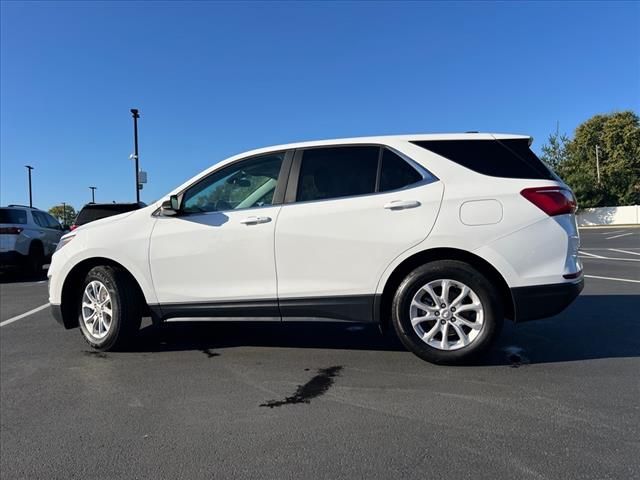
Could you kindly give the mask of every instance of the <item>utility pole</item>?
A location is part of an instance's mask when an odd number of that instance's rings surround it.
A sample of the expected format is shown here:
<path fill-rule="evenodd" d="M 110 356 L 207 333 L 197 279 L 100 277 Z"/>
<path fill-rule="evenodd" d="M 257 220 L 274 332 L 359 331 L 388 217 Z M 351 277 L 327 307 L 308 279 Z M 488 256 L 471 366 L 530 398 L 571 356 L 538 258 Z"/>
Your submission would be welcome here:
<path fill-rule="evenodd" d="M 131 109 L 130 111 L 132 115 L 134 123 L 134 149 L 135 171 L 135 180 L 136 202 L 139 203 L 140 201 L 140 187 L 138 175 L 139 169 L 138 146 L 138 130 L 137 121 L 139 117 L 139 113 L 138 109 Z"/>
<path fill-rule="evenodd" d="M 95 203 L 95 190 L 98 188 L 94 186 L 90 186 L 89 188 L 91 189 L 92 193 L 92 203 Z"/>
<path fill-rule="evenodd" d="M 64 202 L 62 202 L 63 210 L 63 225 L 66 225 L 66 203 Z"/>
<path fill-rule="evenodd" d="M 29 196 L 29 206 L 31 207 L 33 206 L 32 201 L 32 176 L 31 171 L 35 168 L 29 165 L 25 165 L 25 166 L 28 170 L 28 176 Z"/>
<path fill-rule="evenodd" d="M 600 184 L 600 175 L 599 156 L 599 146 L 597 145 L 595 146 L 596 158 L 596 162 L 597 178 L 597 182 L 599 186 Z"/>

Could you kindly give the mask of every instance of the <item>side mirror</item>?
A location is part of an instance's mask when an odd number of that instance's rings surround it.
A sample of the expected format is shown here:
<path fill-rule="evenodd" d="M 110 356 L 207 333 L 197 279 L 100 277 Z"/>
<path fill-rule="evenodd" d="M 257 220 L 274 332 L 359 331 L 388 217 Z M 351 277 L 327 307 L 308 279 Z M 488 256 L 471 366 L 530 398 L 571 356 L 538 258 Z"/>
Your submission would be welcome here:
<path fill-rule="evenodd" d="M 180 209 L 179 200 L 177 195 L 171 195 L 168 200 L 162 203 L 161 208 L 161 214 L 165 216 L 174 216 L 178 214 Z"/>

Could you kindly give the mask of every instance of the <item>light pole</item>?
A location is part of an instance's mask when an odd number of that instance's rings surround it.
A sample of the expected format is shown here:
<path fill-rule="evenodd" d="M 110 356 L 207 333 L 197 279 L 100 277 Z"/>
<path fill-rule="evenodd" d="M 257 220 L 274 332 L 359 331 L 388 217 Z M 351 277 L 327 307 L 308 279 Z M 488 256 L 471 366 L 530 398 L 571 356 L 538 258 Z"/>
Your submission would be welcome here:
<path fill-rule="evenodd" d="M 32 207 L 32 186 L 31 171 L 35 168 L 29 165 L 25 165 L 25 166 L 28 170 L 28 176 L 29 196 L 29 206 Z"/>
<path fill-rule="evenodd" d="M 601 182 L 600 181 L 600 175 L 599 156 L 599 146 L 597 145 L 595 146 L 596 160 L 597 180 L 598 186 Z"/>
<path fill-rule="evenodd" d="M 62 202 L 63 210 L 63 225 L 66 225 L 66 203 L 64 202 Z"/>
<path fill-rule="evenodd" d="M 89 188 L 91 189 L 92 195 L 92 203 L 95 203 L 95 190 L 98 188 L 94 186 L 90 186 Z"/>
<path fill-rule="evenodd" d="M 139 203 L 140 201 L 140 195 L 138 174 L 139 168 L 138 145 L 138 130 L 137 121 L 139 117 L 139 113 L 138 109 L 133 108 L 129 111 L 133 114 L 132 115 L 134 123 L 134 154 L 135 166 L 135 180 L 136 202 Z"/>

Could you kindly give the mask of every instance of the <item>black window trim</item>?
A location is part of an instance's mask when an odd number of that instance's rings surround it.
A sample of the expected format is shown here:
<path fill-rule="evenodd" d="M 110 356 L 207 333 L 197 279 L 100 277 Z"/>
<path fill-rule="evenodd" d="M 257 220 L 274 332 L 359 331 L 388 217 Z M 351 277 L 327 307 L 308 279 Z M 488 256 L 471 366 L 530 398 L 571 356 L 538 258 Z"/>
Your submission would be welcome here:
<path fill-rule="evenodd" d="M 348 143 L 344 144 L 338 144 L 316 145 L 307 147 L 297 148 L 294 154 L 286 189 L 283 206 L 294 204 L 306 204 L 310 203 L 331 201 L 393 193 L 414 188 L 434 182 L 439 181 L 438 177 L 416 162 L 405 154 L 390 146 L 385 144 L 373 143 Z M 302 201 L 297 201 L 298 187 L 302 159 L 304 151 L 308 150 L 326 148 L 341 148 L 344 147 L 379 147 L 375 187 L 375 192 L 356 195 L 350 195 L 312 200 Z M 384 149 L 387 149 L 397 155 L 405 161 L 422 176 L 422 180 L 397 189 L 381 192 L 379 190 Z"/>
<path fill-rule="evenodd" d="M 195 185 L 203 181 L 222 170 L 242 162 L 271 155 L 284 154 L 278 177 L 273 199 L 271 204 L 260 207 L 250 207 L 239 209 L 218 210 L 207 212 L 180 212 L 179 216 L 182 217 L 196 215 L 202 215 L 217 214 L 227 212 L 235 212 L 265 208 L 281 205 L 284 203 L 285 192 L 291 169 L 294 153 L 294 149 L 281 149 L 247 156 L 243 157 L 221 166 L 215 169 L 208 174 L 198 179 L 177 193 L 180 206 L 182 208 L 183 197 L 186 191 Z M 161 208 L 158 208 L 150 215 L 155 216 L 160 216 Z"/>

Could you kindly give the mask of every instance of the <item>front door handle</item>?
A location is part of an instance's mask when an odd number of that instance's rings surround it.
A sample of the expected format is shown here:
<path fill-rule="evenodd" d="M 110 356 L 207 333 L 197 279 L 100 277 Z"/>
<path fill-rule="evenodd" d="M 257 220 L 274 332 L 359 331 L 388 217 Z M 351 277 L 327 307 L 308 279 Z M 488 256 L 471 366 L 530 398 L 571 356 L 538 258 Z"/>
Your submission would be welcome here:
<path fill-rule="evenodd" d="M 267 223 L 273 220 L 269 217 L 259 217 L 253 216 L 244 219 L 240 221 L 241 224 L 248 225 L 253 225 Z"/>
<path fill-rule="evenodd" d="M 415 208 L 421 205 L 420 201 L 412 200 L 404 201 L 400 200 L 396 200 L 388 203 L 384 205 L 384 209 L 395 210 L 402 210 L 404 209 Z"/>

